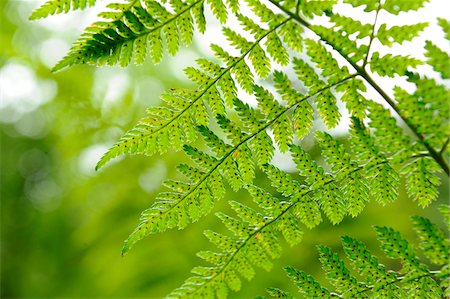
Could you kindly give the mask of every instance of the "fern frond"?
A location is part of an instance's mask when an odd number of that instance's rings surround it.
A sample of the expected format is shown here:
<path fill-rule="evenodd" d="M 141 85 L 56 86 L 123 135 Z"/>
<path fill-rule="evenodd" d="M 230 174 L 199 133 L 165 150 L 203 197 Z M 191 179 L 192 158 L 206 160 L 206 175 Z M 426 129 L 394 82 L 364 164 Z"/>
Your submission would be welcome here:
<path fill-rule="evenodd" d="M 283 66 L 287 65 L 289 62 L 289 55 L 287 51 L 284 47 L 281 40 L 276 32 L 272 32 L 272 33 L 268 35 L 265 44 L 267 51 L 272 59 L 277 63 Z"/>
<path fill-rule="evenodd" d="M 448 104 L 448 99 L 450 96 L 450 89 L 443 84 L 439 84 L 433 79 L 425 77 L 422 77 L 415 73 L 408 73 L 408 80 L 416 85 L 416 91 L 413 93 L 430 108 L 435 110 L 435 114 L 441 117 L 443 123 L 444 123 L 443 127 L 445 127 L 445 123 L 450 112 L 450 108 Z"/>
<path fill-rule="evenodd" d="M 210 6 L 213 14 L 222 24 L 226 22 L 227 18 L 227 12 L 226 7 L 223 1 L 219 0 L 206 0 L 206 1 Z M 234 7 L 235 10 L 236 8 L 236 4 L 233 2 L 231 2 Z"/>
<path fill-rule="evenodd" d="M 236 86 L 235 81 L 245 90 L 249 92 L 253 91 L 253 74 L 243 59 L 259 46 L 259 42 L 272 32 L 290 20 L 286 19 L 274 27 L 265 31 L 263 35 L 252 44 L 250 48 L 239 57 L 232 57 L 220 47 L 213 45 L 212 47 L 218 57 L 225 61 L 228 66 L 223 68 L 204 59 L 198 60 L 197 63 L 202 67 L 203 71 L 189 66 L 185 71 L 189 78 L 199 85 L 201 91 L 175 90 L 161 97 L 165 100 L 166 105 L 158 108 L 149 109 L 148 114 L 139 124 L 124 135 L 99 161 L 96 168 L 98 169 L 117 156 L 125 154 L 139 154 L 152 155 L 157 152 L 163 153 L 169 150 L 179 150 L 183 144 L 189 144 L 197 137 L 195 126 L 208 125 L 209 121 L 205 104 L 205 101 L 214 113 L 221 115 L 225 113 L 224 103 L 232 108 L 236 93 Z M 220 89 L 222 96 L 216 88 L 216 84 Z M 236 79 L 231 78 L 230 73 L 234 75 Z"/>
<path fill-rule="evenodd" d="M 399 259 L 403 267 L 400 273 L 405 274 L 403 280 L 405 283 L 405 288 L 409 289 L 409 294 L 414 297 L 442 298 L 442 291 L 438 284 L 431 276 L 428 268 L 424 263 L 420 262 L 413 248 L 406 240 L 402 238 L 399 232 L 390 228 L 382 227 L 376 227 L 375 229 L 378 235 L 378 239 L 380 240 L 382 249 L 389 258 Z"/>
<path fill-rule="evenodd" d="M 379 263 L 378 259 L 368 250 L 364 243 L 347 236 L 342 237 L 342 242 L 345 253 L 361 280 L 353 276 L 339 256 L 329 248 L 323 245 L 318 246 L 322 267 L 325 272 L 327 279 L 336 288 L 333 292 L 323 287 L 311 276 L 292 267 L 285 268 L 287 274 L 299 288 L 300 292 L 309 298 L 405 298 L 409 297 L 418 298 L 442 298 L 443 292 L 447 286 L 449 273 L 447 267 L 449 244 L 445 237 L 444 233 L 440 230 L 426 218 L 416 216 L 412 219 L 422 241 L 422 247 L 427 255 L 435 259 L 442 268 L 431 272 L 426 265 L 420 261 L 411 245 L 396 231 L 391 228 L 383 227 L 375 227 L 383 250 L 388 257 L 400 260 L 403 267 L 400 271 L 387 271 L 385 266 Z M 269 291 L 269 294 L 285 294 L 281 289 L 274 293 Z M 442 279 L 444 283 L 440 285 L 436 282 Z"/>
<path fill-rule="evenodd" d="M 331 14 L 330 21 L 334 23 L 334 28 L 338 29 L 338 33 L 346 32 L 348 36 L 357 33 L 355 37 L 361 39 L 370 35 L 372 27 L 370 24 L 364 24 L 357 20 L 355 20 L 349 17 L 338 14 Z"/>
<path fill-rule="evenodd" d="M 204 0 L 190 1 L 171 1 L 170 5 L 162 4 L 156 1 L 127 0 L 127 3 L 113 3 L 106 6 L 111 10 L 100 13 L 98 16 L 106 20 L 96 22 L 87 28 L 77 42 L 75 42 L 68 54 L 52 70 L 57 71 L 76 64 L 112 65 L 119 64 L 124 67 L 134 59 L 137 64 L 142 63 L 148 53 L 155 64 L 162 59 L 164 46 L 162 36 L 164 36 L 167 51 L 174 56 L 179 50 L 180 41 L 187 45 L 191 44 L 195 22 L 200 33 L 205 31 Z M 219 21 L 225 22 L 227 17 L 226 8 L 222 1 L 211 0 L 206 1 Z"/>
<path fill-rule="evenodd" d="M 350 272 L 345 266 L 344 262 L 340 259 L 338 255 L 329 248 L 320 244 L 318 247 L 319 255 L 320 255 L 319 259 L 325 272 L 327 276 L 327 279 L 331 282 L 338 292 L 342 294 L 344 298 L 350 298 L 361 297 L 360 293 L 367 287 L 363 284 L 358 282 L 356 278 L 350 274 Z"/>
<path fill-rule="evenodd" d="M 284 291 L 277 288 L 267 288 L 267 290 L 268 294 L 274 298 L 285 299 L 293 299 L 294 297 L 288 293 Z M 264 298 L 263 296 L 262 298 Z"/>
<path fill-rule="evenodd" d="M 374 52 L 369 61 L 370 67 L 371 70 L 382 76 L 394 77 L 396 75 L 402 76 L 407 74 L 408 68 L 412 67 L 413 68 L 423 63 L 420 60 L 413 58 L 403 56 L 388 54 L 381 56 L 378 52 Z"/>
<path fill-rule="evenodd" d="M 317 94 L 313 94 L 299 99 L 290 106 L 286 107 L 276 104 L 277 113 L 271 114 L 266 124 L 256 126 L 257 130 L 250 133 L 243 132 L 231 121 L 223 115 L 218 115 L 218 123 L 231 142 L 232 146 L 227 146 L 211 131 L 204 126 L 199 126 L 197 129 L 207 143 L 217 155 L 217 158 L 200 151 L 192 146 L 184 145 L 184 150 L 198 167 L 197 173 L 202 171 L 202 176 L 183 184 L 179 183 L 177 187 L 185 185 L 185 189 L 179 190 L 169 184 L 169 188 L 174 189 L 175 193 L 161 193 L 154 204 L 142 214 L 140 223 L 136 229 L 130 236 L 125 243 L 123 251 L 124 255 L 137 241 L 150 234 L 175 227 L 184 228 L 188 223 L 196 221 L 210 211 L 215 201 L 220 200 L 224 194 L 221 172 L 225 174 L 233 189 L 238 190 L 245 184 L 250 184 L 254 177 L 254 165 L 250 148 L 255 149 L 250 140 L 260 138 L 267 139 L 266 129 L 286 120 L 285 113 L 298 104 Z M 338 201 L 332 199 L 340 191 L 331 183 L 322 194 L 321 200 L 327 214 L 334 223 L 339 222 L 343 216 L 341 207 L 336 211 Z M 258 153 L 266 155 L 265 160 L 272 156 L 271 146 Z M 317 215 L 312 218 L 303 216 L 305 222 L 308 221 L 310 226 L 317 222 Z M 273 98 L 262 99 L 269 108 L 269 113 L 274 102 Z M 255 85 L 255 89 L 268 98 L 268 91 Z M 322 91 L 334 85 L 330 85 L 317 92 Z M 190 215 L 192 209 L 195 212 L 194 216 Z M 310 207 L 303 212 L 312 211 Z M 217 149 L 226 148 L 227 152 Z M 234 102 L 239 105 L 239 101 Z M 344 78 L 342 82 L 348 79 Z"/>
<path fill-rule="evenodd" d="M 381 295 L 389 298 L 397 294 L 401 295 L 403 292 L 394 283 L 397 281 L 398 277 L 396 273 L 391 271 L 386 271 L 385 266 L 379 263 L 377 258 L 368 250 L 364 243 L 350 237 L 346 236 L 341 238 L 344 251 L 351 263 L 353 267 L 360 275 L 363 279 L 366 285 L 371 285 L 374 292 Z"/>
<path fill-rule="evenodd" d="M 281 250 L 278 239 L 279 231 L 292 242 L 301 240 L 302 233 L 298 226 L 296 219 L 286 214 L 291 206 L 287 203 L 278 200 L 262 190 L 254 186 L 249 186 L 248 189 L 257 205 L 265 212 L 261 213 L 233 200 L 230 204 L 241 220 L 222 214 L 217 215 L 234 234 L 230 237 L 210 231 L 205 233 L 209 240 L 221 250 L 220 254 L 208 251 L 199 253 L 200 257 L 214 265 L 208 268 L 204 267 L 194 268 L 193 273 L 197 275 L 190 278 L 179 288 L 170 293 L 168 298 L 194 298 L 205 296 L 222 298 L 222 290 L 224 294 L 229 290 L 238 291 L 241 286 L 241 280 L 238 274 L 248 280 L 252 279 L 255 273 L 254 266 L 259 267 L 267 271 L 272 267 L 272 259 L 279 257 Z M 273 225 L 275 230 L 266 228 Z"/>
<path fill-rule="evenodd" d="M 293 128 L 297 137 L 297 138 L 301 139 L 308 134 L 312 127 L 313 121 L 313 109 L 308 101 L 303 101 L 296 106 L 293 112 L 292 120 L 293 124 Z M 274 81 L 277 92 L 283 97 L 281 98 L 289 104 L 287 105 L 292 105 L 302 96 L 300 92 L 293 88 L 292 84 L 287 75 L 279 71 L 274 71 Z"/>
<path fill-rule="evenodd" d="M 202 93 L 186 90 L 171 90 L 173 91 L 161 96 L 165 101 L 167 106 L 151 108 L 147 110 L 147 116 L 142 119 L 134 128 L 129 131 L 113 146 L 103 156 L 99 161 L 96 167 L 98 169 L 105 165 L 110 160 L 120 155 L 127 154 L 137 154 L 152 155 L 157 152 L 162 153 L 172 149 L 179 150 L 183 144 L 191 142 L 196 138 L 197 134 L 194 126 L 199 125 L 206 125 L 210 122 L 203 103 L 198 100 L 202 98 L 206 95 L 206 90 Z"/>
<path fill-rule="evenodd" d="M 50 15 L 58 14 L 63 13 L 67 13 L 72 10 L 81 10 L 90 7 L 94 6 L 97 0 L 49 0 L 43 4 L 38 8 L 33 11 L 29 18 L 31 20 L 35 20 L 48 17 Z"/>

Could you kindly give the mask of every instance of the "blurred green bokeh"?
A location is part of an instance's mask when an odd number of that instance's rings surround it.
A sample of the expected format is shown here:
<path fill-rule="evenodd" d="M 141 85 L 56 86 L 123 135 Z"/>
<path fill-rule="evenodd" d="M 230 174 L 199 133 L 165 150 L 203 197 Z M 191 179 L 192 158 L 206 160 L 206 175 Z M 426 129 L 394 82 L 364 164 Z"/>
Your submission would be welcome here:
<path fill-rule="evenodd" d="M 174 231 L 152 236 L 141 242 L 123 259 L 120 254 L 122 242 L 137 224 L 140 212 L 150 205 L 163 178 L 176 176 L 175 165 L 186 158 L 176 153 L 152 157 L 128 157 L 113 163 L 98 173 L 94 171 L 95 163 L 102 153 L 143 115 L 146 107 L 157 104 L 159 94 L 170 87 L 188 86 L 187 82 L 181 81 L 180 59 L 165 58 L 162 64 L 154 66 L 149 63 L 138 67 L 121 68 L 77 66 L 56 74 L 50 73 L 49 69 L 64 53 L 80 32 L 89 14 L 81 12 L 51 17 L 49 21 L 30 22 L 26 19 L 38 2 L 14 1 L 1 1 L 0 52 L 1 198 L 1 298 L 161 298 L 179 285 L 188 277 L 191 268 L 202 262 L 194 254 L 203 249 L 214 249 L 201 232 L 206 228 L 225 231 L 213 214 L 183 231 Z M 410 240 L 414 238 L 408 217 L 413 214 L 421 214 L 439 220 L 434 208 L 438 203 L 423 211 L 405 197 L 402 189 L 402 197 L 396 202 L 386 207 L 371 203 L 358 219 L 348 219 L 338 226 L 332 226 L 325 221 L 317 230 L 305 232 L 304 242 L 292 248 L 286 245 L 283 258 L 276 261 L 272 272 L 267 273 L 261 270 L 253 281 L 243 284 L 243 290 L 230 296 L 234 298 L 248 298 L 265 294 L 264 289 L 270 286 L 280 287 L 294 292 L 294 288 L 283 274 L 282 266 L 292 265 L 312 273 L 321 273 L 314 244 L 323 243 L 339 250 L 339 237 L 346 233 L 368 243 L 369 247 L 379 253 L 371 225 L 390 225 L 402 231 Z M 191 64 L 198 55 L 194 45 L 188 50 L 181 51 L 178 55 Z M 227 197 L 250 202 L 246 192 L 233 193 L 229 191 Z M 448 186 L 444 185 L 441 198 L 448 198 Z M 225 199 L 215 208 L 228 210 Z M 257 183 L 266 184 L 263 176 L 258 176 Z"/>

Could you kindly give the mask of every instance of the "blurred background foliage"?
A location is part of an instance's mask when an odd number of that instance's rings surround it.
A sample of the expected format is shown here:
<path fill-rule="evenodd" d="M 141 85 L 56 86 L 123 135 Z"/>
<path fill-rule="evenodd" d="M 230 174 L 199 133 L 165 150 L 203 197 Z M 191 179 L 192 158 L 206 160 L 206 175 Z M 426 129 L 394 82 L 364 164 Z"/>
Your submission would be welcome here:
<path fill-rule="evenodd" d="M 181 52 L 174 58 L 167 58 L 156 67 L 148 63 L 138 67 L 122 68 L 78 66 L 54 75 L 48 70 L 68 49 L 92 16 L 92 12 L 75 12 L 70 15 L 54 16 L 48 20 L 31 23 L 27 19 L 32 9 L 38 6 L 36 1 L 1 1 L 0 47 L 1 203 L 1 298 L 161 298 L 188 278 L 190 269 L 202 262 L 194 254 L 202 249 L 214 249 L 201 232 L 206 228 L 225 231 L 213 214 L 183 231 L 175 230 L 151 236 L 140 243 L 123 259 L 120 254 L 122 242 L 137 224 L 140 212 L 151 204 L 163 179 L 176 176 L 175 166 L 186 158 L 176 152 L 150 158 L 137 156 L 124 158 L 96 173 L 93 168 L 101 154 L 143 115 L 146 107 L 157 104 L 159 94 L 170 87 L 189 86 L 182 74 L 182 69 L 203 53 L 195 45 Z M 410 226 L 409 216 L 415 213 L 440 220 L 434 208 L 420 209 L 405 196 L 402 189 L 400 199 L 384 208 L 372 202 L 359 218 L 346 220 L 338 226 L 332 226 L 326 221 L 313 231 L 306 231 L 303 242 L 293 248 L 286 246 L 282 259 L 276 261 L 272 272 L 260 271 L 254 280 L 243 284 L 242 292 L 231 294 L 232 298 L 248 298 L 265 294 L 265 287 L 274 286 L 293 291 L 294 287 L 285 277 L 282 266 L 292 265 L 320 277 L 321 273 L 315 244 L 322 243 L 340 251 L 340 235 L 347 234 L 367 242 L 370 248 L 379 253 L 371 225 L 388 225 L 400 230 L 410 239 L 415 238 Z M 233 193 L 230 189 L 226 197 L 250 202 L 247 192 Z M 448 185 L 443 185 L 441 202 L 448 197 Z M 259 174 L 256 184 L 268 185 L 263 176 Z M 225 199 L 215 208 L 229 210 Z M 319 154 L 313 145 L 309 145 L 311 152 Z"/>

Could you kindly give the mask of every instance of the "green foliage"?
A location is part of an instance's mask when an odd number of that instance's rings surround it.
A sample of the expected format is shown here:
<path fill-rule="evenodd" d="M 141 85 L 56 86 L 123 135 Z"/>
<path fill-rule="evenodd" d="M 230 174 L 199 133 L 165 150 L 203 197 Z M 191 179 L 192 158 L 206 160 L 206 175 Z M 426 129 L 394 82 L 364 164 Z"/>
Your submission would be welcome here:
<path fill-rule="evenodd" d="M 279 240 L 282 235 L 291 247 L 300 242 L 305 229 L 312 229 L 326 219 L 336 226 L 348 216 L 357 217 L 370 200 L 385 206 L 396 200 L 403 180 L 409 197 L 425 208 L 439 198 L 440 175 L 449 173 L 445 155 L 450 129 L 448 118 L 448 88 L 439 81 L 417 74 L 413 69 L 422 64 L 428 64 L 444 78 L 448 78 L 448 55 L 428 40 L 425 47 L 427 61 L 402 55 L 382 54 L 372 47 L 375 40 L 388 47 L 412 40 L 424 30 L 428 23 L 397 26 L 376 23 L 380 9 L 393 15 L 421 8 L 426 1 L 388 0 L 384 1 L 356 0 L 344 1 L 356 7 L 363 6 L 373 22 L 363 23 L 352 18 L 353 9 L 346 15 L 333 12 L 334 1 L 269 1 L 268 5 L 260 1 L 249 0 L 245 3 L 255 15 L 243 15 L 238 1 L 149 1 L 129 0 L 124 3 L 108 4 L 108 11 L 99 14 L 104 19 L 88 27 L 63 60 L 55 66 L 54 71 L 77 64 L 116 65 L 126 66 L 133 60 L 139 65 L 149 56 L 156 64 L 162 59 L 164 50 L 175 56 L 181 44 L 188 46 L 193 40 L 194 23 L 200 34 L 206 30 L 205 4 L 220 24 L 225 24 L 231 15 L 239 21 L 235 28 L 222 26 L 222 35 L 239 56 L 214 43 L 211 48 L 216 60 L 197 59 L 197 67 L 187 67 L 184 72 L 196 87 L 189 89 L 173 89 L 161 96 L 163 104 L 148 109 L 146 116 L 120 139 L 98 162 L 97 170 L 115 157 L 127 154 L 153 155 L 183 150 L 192 163 L 177 166 L 184 179 L 168 179 L 163 184 L 167 191 L 160 192 L 150 207 L 142 213 L 139 224 L 126 241 L 122 251 L 124 255 L 140 240 L 148 235 L 174 228 L 183 229 L 211 212 L 216 202 L 224 198 L 228 186 L 235 191 L 246 189 L 254 200 L 253 207 L 241 201 L 229 201 L 236 217 L 222 212 L 215 213 L 231 233 L 226 235 L 208 230 L 204 234 L 218 248 L 218 252 L 202 251 L 198 255 L 213 266 L 194 268 L 192 277 L 170 294 L 169 298 L 227 297 L 230 290 L 237 291 L 242 287 L 241 278 L 251 280 L 259 267 L 268 271 L 282 250 Z M 379 227 L 377 231 L 387 256 L 401 260 L 406 279 L 386 270 L 360 242 L 347 237 L 342 238 L 348 257 L 368 279 L 359 283 L 335 253 L 325 246 L 319 247 L 322 263 L 330 281 L 344 297 L 357 297 L 370 290 L 388 297 L 398 291 L 397 280 L 404 281 L 414 296 L 441 292 L 425 267 L 415 256 L 415 252 L 396 231 Z M 421 238 L 435 245 L 421 248 L 432 261 L 440 261 L 447 252 L 440 233 L 425 221 L 415 219 Z M 289 268 L 288 273 L 308 297 L 335 296 L 305 273 Z M 400 77 L 416 86 L 411 93 L 396 85 L 393 90 L 394 99 L 371 77 L 375 73 L 381 76 Z M 345 104 L 350 120 L 349 141 L 341 141 L 331 130 L 339 125 L 344 115 L 341 102 Z M 278 168 L 273 158 L 277 150 L 290 156 L 297 170 L 295 176 Z M 320 147 L 323 159 L 315 159 L 300 141 L 308 136 Z M 262 170 L 277 194 L 254 184 L 258 170 Z M 374 89 L 384 106 L 369 96 L 368 91 Z M 313 24 L 317 16 L 328 19 L 327 25 Z M 272 288 L 271 293 L 283 298 L 289 295 Z M 316 130 L 313 122 L 322 122 L 325 129 Z M 448 28 L 446 21 L 440 20 L 441 27 Z M 256 99 L 256 106 L 246 99 Z"/>
<path fill-rule="evenodd" d="M 413 246 L 396 231 L 392 228 L 380 227 L 375 227 L 382 250 L 388 258 L 401 261 L 402 269 L 395 271 L 387 271 L 385 266 L 379 263 L 378 259 L 368 250 L 364 243 L 347 236 L 342 237 L 342 243 L 346 256 L 355 272 L 359 274 L 360 279 L 353 276 L 339 255 L 329 248 L 323 245 L 318 246 L 320 261 L 327 278 L 334 288 L 333 292 L 322 286 L 311 276 L 292 267 L 285 267 L 288 276 L 298 287 L 301 294 L 308 298 L 373 298 L 377 297 L 390 298 L 441 298 L 448 295 L 446 288 L 448 283 L 448 253 L 450 249 L 450 243 L 444 232 L 426 218 L 419 216 L 412 216 L 414 227 L 420 239 L 420 247 L 433 265 L 441 266 L 439 270 L 432 271 L 417 257 L 417 253 Z M 268 292 L 273 298 L 291 298 L 290 294 L 278 289 L 271 288 Z"/>
<path fill-rule="evenodd" d="M 86 7 L 90 7 L 95 6 L 96 0 L 49 0 L 34 11 L 29 18 L 31 20 L 35 20 L 47 17 L 54 14 L 67 13 L 72 10 L 85 9 Z"/>

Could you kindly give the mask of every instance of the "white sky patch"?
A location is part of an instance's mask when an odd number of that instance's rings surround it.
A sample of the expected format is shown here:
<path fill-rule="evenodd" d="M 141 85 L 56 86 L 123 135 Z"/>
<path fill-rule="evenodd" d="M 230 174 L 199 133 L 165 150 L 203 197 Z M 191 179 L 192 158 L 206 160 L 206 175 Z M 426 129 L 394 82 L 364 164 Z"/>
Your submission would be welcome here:
<path fill-rule="evenodd" d="M 104 109 L 108 109 L 113 104 L 121 101 L 129 90 L 131 85 L 131 78 L 126 69 L 115 67 L 110 68 L 97 68 L 95 71 L 93 88 L 92 89 L 92 101 L 95 107 L 101 107 Z"/>
<path fill-rule="evenodd" d="M 159 103 L 159 96 L 164 90 L 164 86 L 161 80 L 156 77 L 147 76 L 143 78 L 137 78 L 134 88 L 133 93 L 133 98 L 135 102 L 150 104 L 151 103 Z"/>
<path fill-rule="evenodd" d="M 0 122 L 12 123 L 17 121 L 24 115 L 33 111 L 54 98 L 57 92 L 57 84 L 52 80 L 38 78 L 32 69 L 22 62 L 14 60 L 9 60 L 0 70 Z"/>
<path fill-rule="evenodd" d="M 78 159 L 78 171 L 82 174 L 88 176 L 92 176 L 96 174 L 95 170 L 95 166 L 102 156 L 105 154 L 109 147 L 103 144 L 96 144 L 85 149 L 79 154 Z"/>
<path fill-rule="evenodd" d="M 53 179 L 49 178 L 44 180 L 36 182 L 27 181 L 25 185 L 25 193 L 27 197 L 31 202 L 36 209 L 45 212 L 50 212 L 58 208 L 61 203 L 61 188 Z"/>
<path fill-rule="evenodd" d="M 139 185 L 145 192 L 150 193 L 154 192 L 159 189 L 162 182 L 167 176 L 167 170 L 166 166 L 164 162 L 160 160 L 152 167 L 144 171 L 139 177 Z"/>
<path fill-rule="evenodd" d="M 40 46 L 39 56 L 43 64 L 47 66 L 50 69 L 55 66 L 58 61 L 69 51 L 70 47 L 70 43 L 60 38 L 55 38 L 54 37 L 44 40 Z"/>

